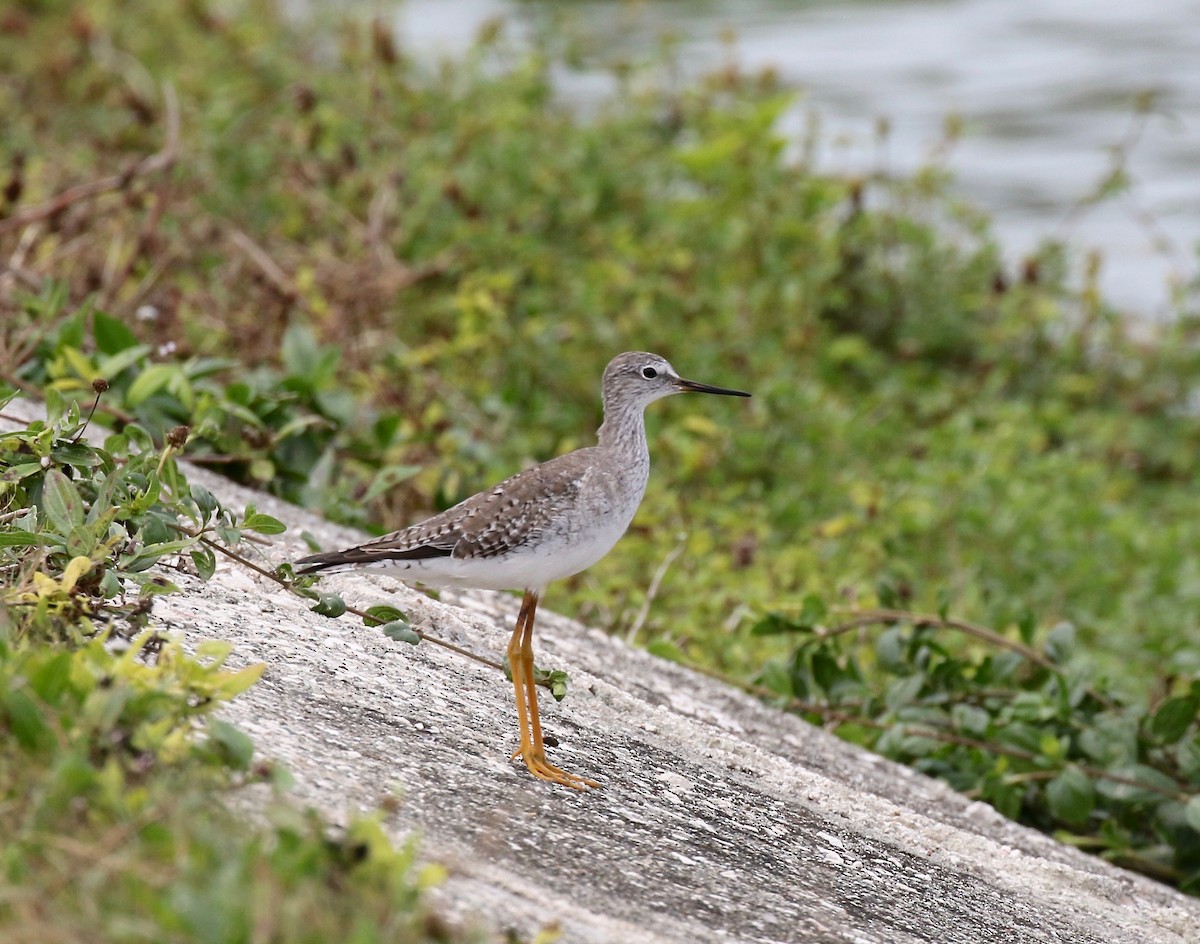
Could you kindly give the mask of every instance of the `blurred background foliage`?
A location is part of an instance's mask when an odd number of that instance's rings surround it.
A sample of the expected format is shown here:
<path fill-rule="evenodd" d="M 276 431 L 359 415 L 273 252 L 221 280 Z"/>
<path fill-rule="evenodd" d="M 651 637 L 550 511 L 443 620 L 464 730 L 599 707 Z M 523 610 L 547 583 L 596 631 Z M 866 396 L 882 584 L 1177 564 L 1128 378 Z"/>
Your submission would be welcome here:
<path fill-rule="evenodd" d="M 383 20 L 286 19 L 268 2 L 43 2 L 11 6 L 0 30 L 0 185 L 0 379 L 12 386 L 87 396 L 97 375 L 112 385 L 101 406 L 115 424 L 193 428 L 187 456 L 347 522 L 390 531 L 530 464 L 590 442 L 599 420 L 598 376 L 621 349 L 657 350 L 690 378 L 753 390 L 748 404 L 671 400 L 649 411 L 655 474 L 630 536 L 604 562 L 552 591 L 551 606 L 671 656 L 762 684 L 782 699 L 829 693 L 835 676 L 809 678 L 792 630 L 812 628 L 804 610 L 885 607 L 955 615 L 1041 647 L 1051 627 L 1069 624 L 1079 671 L 1147 717 L 1170 697 L 1188 699 L 1200 666 L 1200 516 L 1195 515 L 1199 313 L 1186 308 L 1166 326 L 1131 325 L 1105 303 L 1068 247 L 1052 245 L 1015 265 L 1005 259 L 981 215 L 949 192 L 943 167 L 902 179 L 816 174 L 804 159 L 811 142 L 784 140 L 775 121 L 789 100 L 770 73 L 747 74 L 732 65 L 697 82 L 677 82 L 666 47 L 658 58 L 622 66 L 613 96 L 583 111 L 555 93 L 554 74 L 571 63 L 571 36 L 552 31 L 518 44 L 492 23 L 464 59 L 437 63 L 400 46 Z M 840 671 L 865 677 L 894 669 L 862 634 L 858 654 L 828 653 Z M 940 655 L 970 679 L 981 642 L 951 638 Z M 929 650 L 906 642 L 904 651 L 927 667 Z M 57 196 L 107 178 L 103 192 Z M 1050 700 L 1043 675 L 1020 682 Z M 1177 739 L 1195 741 L 1195 709 Z"/>

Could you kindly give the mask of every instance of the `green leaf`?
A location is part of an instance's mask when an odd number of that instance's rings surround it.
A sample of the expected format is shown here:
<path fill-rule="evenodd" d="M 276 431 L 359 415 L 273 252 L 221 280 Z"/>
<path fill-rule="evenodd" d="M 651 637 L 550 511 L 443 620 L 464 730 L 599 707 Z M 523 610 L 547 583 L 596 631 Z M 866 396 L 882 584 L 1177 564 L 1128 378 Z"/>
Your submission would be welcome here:
<path fill-rule="evenodd" d="M 414 645 L 420 644 L 421 638 L 420 636 L 408 623 L 400 621 L 395 621 L 387 624 L 382 627 L 384 634 L 393 639 Z"/>
<path fill-rule="evenodd" d="M 982 737 L 986 735 L 991 722 L 991 716 L 982 708 L 972 705 L 959 703 L 954 705 L 951 711 L 951 716 L 956 728 L 964 733 L 974 737 Z"/>
<path fill-rule="evenodd" d="M 367 616 L 363 621 L 365 626 L 372 627 L 381 626 L 387 623 L 395 621 L 407 621 L 406 614 L 394 607 L 386 605 L 375 605 L 366 610 Z"/>
<path fill-rule="evenodd" d="M 535 684 L 548 688 L 556 701 L 560 702 L 567 696 L 569 681 L 569 675 L 564 670 L 547 670 L 535 667 L 534 672 L 534 678 Z"/>
<path fill-rule="evenodd" d="M 172 582 L 160 576 L 145 576 L 129 574 L 128 579 L 133 580 L 139 587 L 139 599 L 145 599 L 160 594 L 169 594 L 179 592 L 179 588 Z"/>
<path fill-rule="evenodd" d="M 122 581 L 114 569 L 106 569 L 99 583 L 99 588 L 102 595 L 105 599 L 113 599 L 122 593 Z"/>
<path fill-rule="evenodd" d="M 1045 653 L 1050 660 L 1058 664 L 1063 664 L 1070 660 L 1075 644 L 1076 633 L 1074 625 L 1066 621 L 1056 624 L 1050 631 L 1045 642 Z"/>
<path fill-rule="evenodd" d="M 98 351 L 106 355 L 112 355 L 138 344 L 137 338 L 133 333 L 123 322 L 116 318 L 96 310 L 93 314 L 93 334 Z"/>
<path fill-rule="evenodd" d="M 215 552 L 205 545 L 195 550 L 191 551 L 190 555 L 200 577 L 206 581 L 211 579 L 215 572 L 216 566 Z"/>
<path fill-rule="evenodd" d="M 333 425 L 326 418 L 312 414 L 308 414 L 295 417 L 276 430 L 273 436 L 273 443 L 278 444 L 310 428 L 317 427 L 328 428 Z"/>
<path fill-rule="evenodd" d="M 1087 820 L 1095 806 L 1096 793 L 1092 780 L 1076 766 L 1070 765 L 1046 785 L 1046 797 L 1051 814 L 1060 820 L 1073 826 L 1080 826 Z"/>
<path fill-rule="evenodd" d="M 1053 718 L 1056 710 L 1055 705 L 1046 693 L 1039 691 L 1024 691 L 1019 693 L 1012 699 L 1010 711 L 1011 718 L 1020 721 L 1039 723 L 1045 722 Z"/>
<path fill-rule="evenodd" d="M 285 368 L 290 376 L 311 381 L 316 380 L 322 366 L 322 350 L 313 331 L 305 325 L 294 323 L 285 331 L 280 348 L 280 355 Z"/>
<path fill-rule="evenodd" d="M 1173 743 L 1181 739 L 1195 721 L 1200 711 L 1200 699 L 1194 696 L 1172 697 L 1163 702 L 1152 716 L 1150 723 L 1151 732 L 1166 743 Z"/>
<path fill-rule="evenodd" d="M 908 671 L 909 667 L 906 655 L 907 646 L 903 628 L 898 626 L 892 626 L 885 630 L 879 637 L 876 643 L 876 657 L 881 669 L 890 673 L 902 674 Z"/>
<path fill-rule="evenodd" d="M 70 677 L 73 658 L 71 653 L 63 651 L 56 654 L 36 668 L 29 676 L 30 686 L 40 699 L 47 704 L 55 705 L 67 687 Z"/>
<path fill-rule="evenodd" d="M 936 594 L 936 602 L 937 614 L 943 621 L 948 619 L 950 609 L 952 601 L 950 591 L 944 587 L 939 587 Z"/>
<path fill-rule="evenodd" d="M 1032 645 L 1036 626 L 1036 619 L 1032 611 L 1026 610 L 1021 615 L 1017 622 L 1017 626 L 1021 640 L 1026 646 Z"/>
<path fill-rule="evenodd" d="M 62 417 L 66 407 L 66 401 L 63 395 L 54 385 L 44 387 L 42 391 L 44 399 L 47 422 L 53 424 L 59 421 Z"/>
<path fill-rule="evenodd" d="M 73 482 L 60 469 L 52 468 L 44 476 L 43 493 L 43 508 L 54 529 L 64 535 L 69 534 L 73 528 L 83 523 L 84 517 L 82 500 Z"/>
<path fill-rule="evenodd" d="M 1175 748 L 1175 756 L 1182 774 L 1189 779 L 1200 782 L 1200 735 L 1193 735 L 1190 737 L 1179 741 Z"/>
<path fill-rule="evenodd" d="M 20 481 L 42 471 L 43 468 L 40 462 L 30 462 L 11 466 L 5 470 L 0 476 L 0 483 L 11 483 Z"/>
<path fill-rule="evenodd" d="M 262 513 L 253 513 L 246 517 L 239 526 L 243 530 L 249 530 L 264 534 L 279 534 L 287 531 L 287 526 L 276 518 Z"/>
<path fill-rule="evenodd" d="M 136 535 L 146 547 L 164 544 L 172 540 L 175 533 L 170 526 L 174 523 L 169 521 L 161 514 L 156 511 L 143 519 L 143 524 Z"/>
<path fill-rule="evenodd" d="M 813 655 L 811 660 L 812 676 L 817 685 L 829 693 L 843 673 L 835 657 L 823 649 L 818 649 Z"/>
<path fill-rule="evenodd" d="M 51 453 L 52 460 L 59 465 L 71 465 L 83 469 L 92 468 L 103 463 L 103 457 L 92 447 L 84 443 L 73 443 L 69 442 L 56 444 Z"/>
<path fill-rule="evenodd" d="M 145 546 L 136 556 L 152 555 L 158 558 L 169 554 L 173 554 L 188 550 L 195 544 L 196 539 L 188 537 Z"/>
<path fill-rule="evenodd" d="M 1164 795 L 1174 794 L 1180 789 L 1180 785 L 1162 771 L 1144 764 L 1130 764 L 1130 765 L 1110 767 L 1108 772 L 1134 782 L 1128 783 L 1112 780 L 1100 780 L 1097 786 L 1098 792 L 1109 799 L 1124 803 L 1149 803 L 1156 804 L 1164 801 Z"/>
<path fill-rule="evenodd" d="M 122 374 L 126 369 L 143 360 L 151 351 L 150 346 L 139 344 L 109 356 L 102 357 L 96 365 L 98 375 L 110 381 Z"/>
<path fill-rule="evenodd" d="M 811 676 L 803 648 L 797 648 L 793 653 L 790 663 L 787 669 L 788 685 L 786 689 L 777 686 L 775 690 L 802 700 L 808 699 L 811 693 L 812 685 L 810 684 Z"/>
<path fill-rule="evenodd" d="M 44 545 L 56 543 L 55 536 L 16 529 L 0 532 L 0 547 L 26 547 Z"/>
<path fill-rule="evenodd" d="M 265 483 L 269 482 L 275 477 L 276 471 L 276 466 L 271 460 L 261 456 L 253 459 L 250 465 L 249 472 L 250 477 L 256 481 Z"/>
<path fill-rule="evenodd" d="M 781 634 L 805 631 L 808 627 L 803 627 L 778 613 L 768 613 L 751 628 L 750 633 L 756 636 L 777 635 Z"/>
<path fill-rule="evenodd" d="M 389 465 L 381 469 L 374 479 L 361 500 L 364 504 L 369 503 L 398 484 L 410 478 L 421 471 L 422 467 L 415 465 Z"/>
<path fill-rule="evenodd" d="M 190 491 L 192 498 L 204 518 L 209 517 L 219 506 L 218 502 L 209 490 L 202 486 L 197 484 L 190 485 Z"/>
<path fill-rule="evenodd" d="M 320 615 L 334 618 L 339 617 L 346 612 L 346 605 L 344 601 L 338 594 L 326 592 L 319 595 L 318 603 L 310 609 Z"/>
<path fill-rule="evenodd" d="M 22 689 L 10 688 L 3 693 L 1 703 L 3 710 L 0 719 L 7 717 L 7 726 L 20 745 L 27 750 L 33 751 L 42 749 L 48 746 L 52 740 L 52 734 L 36 702 Z"/>
<path fill-rule="evenodd" d="M 1185 807 L 1185 818 L 1188 825 L 1195 831 L 1200 832 L 1200 794 L 1190 798 Z"/>
<path fill-rule="evenodd" d="M 890 710 L 895 711 L 900 708 L 911 704 L 917 700 L 926 681 L 924 676 L 920 674 L 916 674 L 898 679 L 887 687 L 885 695 L 885 703 Z"/>
<path fill-rule="evenodd" d="M 139 373 L 126 394 L 126 403 L 131 407 L 136 407 L 167 386 L 179 372 L 178 366 L 165 364 L 152 364 Z"/>
<path fill-rule="evenodd" d="M 223 698 L 229 699 L 247 690 L 259 681 L 266 668 L 266 663 L 253 663 L 235 671 L 222 673 L 219 688 L 220 693 Z"/>
<path fill-rule="evenodd" d="M 685 654 L 679 645 L 670 639 L 660 638 L 651 641 L 646 647 L 646 651 L 659 658 L 672 662 L 685 664 L 687 659 Z M 790 687 L 786 693 L 790 694 Z"/>
<path fill-rule="evenodd" d="M 798 620 L 803 627 L 814 627 L 823 621 L 829 612 L 822 598 L 814 594 L 808 594 L 803 599 L 801 611 Z"/>
<path fill-rule="evenodd" d="M 90 525 L 81 525 L 72 529 L 66 537 L 66 550 L 73 556 L 79 556 L 90 557 L 96 548 L 99 541 L 103 539 L 107 532 L 107 521 Z"/>
<path fill-rule="evenodd" d="M 218 718 L 211 718 L 208 723 L 209 740 L 218 750 L 219 755 L 232 767 L 243 771 L 249 767 L 254 753 L 254 746 L 251 738 L 235 726 Z"/>
<path fill-rule="evenodd" d="M 140 515 L 152 508 L 159 499 L 161 492 L 161 484 L 156 473 L 152 471 L 147 479 L 146 488 L 122 504 L 121 511 L 123 516 L 130 517 Z"/>

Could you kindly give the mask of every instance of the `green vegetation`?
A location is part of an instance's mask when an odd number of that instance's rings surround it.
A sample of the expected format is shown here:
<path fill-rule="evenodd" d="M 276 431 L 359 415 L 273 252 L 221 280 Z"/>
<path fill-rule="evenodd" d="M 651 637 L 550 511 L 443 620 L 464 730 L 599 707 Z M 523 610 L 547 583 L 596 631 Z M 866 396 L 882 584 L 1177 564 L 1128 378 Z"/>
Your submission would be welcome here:
<path fill-rule="evenodd" d="M 6 839 L 0 865 L 0 928 L 7 943 L 98 940 L 203 942 L 356 940 L 430 942 L 458 940 L 418 905 L 421 885 L 437 878 L 437 869 L 415 869 L 412 848 L 395 849 L 376 820 L 360 819 L 337 837 L 315 814 L 299 812 L 276 797 L 261 826 L 251 830 L 224 806 L 223 796 L 247 783 L 286 785 L 287 773 L 253 761 L 253 745 L 245 734 L 211 713 L 258 680 L 264 665 L 227 670 L 228 643 L 200 641 L 192 653 L 147 626 L 154 596 L 178 590 L 154 564 L 187 557 L 204 580 L 214 572 L 214 550 L 238 545 L 245 532 L 278 533 L 284 525 L 249 508 L 237 516 L 224 508 L 203 487 L 187 485 L 174 458 L 187 434 L 176 430 L 164 450 L 146 448 L 147 434 L 132 423 L 97 449 L 81 438 L 85 423 L 49 391 L 50 421 L 0 436 L 0 494 L 4 502 L 4 582 L 0 595 L 0 830 Z"/>
<path fill-rule="evenodd" d="M 670 656 L 730 675 L 876 749 L 916 764 L 1023 820 L 1195 890 L 1200 882 L 1200 629 L 1200 516 L 1196 516 L 1200 318 L 1184 304 L 1172 325 L 1135 337 L 1090 286 L 1069 289 L 1067 253 L 1055 246 L 1008 273 L 983 219 L 948 195 L 938 167 L 903 181 L 825 177 L 789 157 L 774 122 L 789 102 L 769 77 L 728 70 L 682 89 L 656 80 L 657 62 L 618 68 L 615 95 L 583 119 L 554 97 L 552 71 L 579 51 L 554 32 L 517 52 L 492 28 L 462 62 L 438 66 L 409 56 L 380 24 L 295 25 L 264 3 L 30 3 L 5 16 L 0 112 L 13 116 L 0 143 L 0 258 L 11 260 L 0 286 L 0 380 L 88 404 L 96 376 L 110 383 L 99 410 L 120 429 L 141 428 L 161 446 L 173 425 L 189 425 L 188 456 L 345 520 L 384 529 L 450 503 L 524 464 L 585 443 L 599 421 L 597 377 L 613 352 L 634 347 L 664 352 L 689 377 L 753 390 L 749 404 L 667 401 L 650 411 L 656 473 L 630 538 L 596 568 L 554 591 L 550 604 Z"/>

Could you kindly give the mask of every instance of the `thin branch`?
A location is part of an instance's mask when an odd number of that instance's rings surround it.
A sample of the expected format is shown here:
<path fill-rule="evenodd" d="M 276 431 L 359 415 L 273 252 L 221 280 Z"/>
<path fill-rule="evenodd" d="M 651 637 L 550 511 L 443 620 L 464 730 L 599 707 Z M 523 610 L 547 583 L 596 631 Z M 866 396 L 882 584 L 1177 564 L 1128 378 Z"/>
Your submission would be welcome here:
<path fill-rule="evenodd" d="M 1060 672 L 1060 667 L 1032 648 L 1008 638 L 988 628 L 962 620 L 945 618 L 936 615 L 912 613 L 906 610 L 882 609 L 848 611 L 849 618 L 833 627 L 823 630 L 819 635 L 826 637 L 840 635 L 861 627 L 880 623 L 907 622 L 917 627 L 928 627 L 953 629 L 991 644 L 1017 653 L 1027 660 L 1055 673 Z"/>
<path fill-rule="evenodd" d="M 981 640 L 997 647 L 1007 649 L 1020 655 L 1027 660 L 1055 674 L 1061 674 L 1062 668 L 1032 648 L 1008 638 L 986 627 L 963 620 L 946 618 L 929 614 L 920 614 L 902 610 L 881 608 L 870 610 L 843 610 L 850 618 L 832 628 L 821 628 L 820 635 L 824 638 L 843 634 L 864 626 L 886 623 L 907 622 L 917 627 L 924 627 L 952 629 Z M 1107 708 L 1113 707 L 1112 700 L 1089 686 L 1086 691 L 1088 695 Z"/>
<path fill-rule="evenodd" d="M 254 265 L 283 299 L 291 304 L 301 301 L 301 296 L 293 281 L 268 253 L 249 236 L 241 230 L 233 229 L 230 233 L 230 240 Z"/>
<path fill-rule="evenodd" d="M 674 547 L 665 556 L 653 576 L 641 606 L 626 635 L 626 642 L 632 644 L 646 621 L 651 606 L 658 593 L 660 585 L 666 573 L 675 560 L 682 554 L 686 544 L 686 535 L 683 535 Z"/>
<path fill-rule="evenodd" d="M 299 596 L 303 596 L 291 583 L 242 556 L 205 536 L 193 534 L 205 545 L 256 572 L 261 576 L 274 582 Z M 447 641 L 431 635 L 413 626 L 413 631 L 422 639 L 484 665 L 504 672 L 504 666 L 500 663 L 476 654 Z M 357 608 L 347 605 L 346 611 L 365 620 L 378 622 L 377 618 Z"/>
<path fill-rule="evenodd" d="M 94 417 L 96 410 L 100 403 L 102 394 L 102 390 L 97 390 L 94 400 L 89 410 L 88 414 L 79 430 L 71 441 L 72 445 L 76 444 L 83 435 L 89 425 Z M 103 389 L 107 389 L 107 384 L 105 384 Z"/>

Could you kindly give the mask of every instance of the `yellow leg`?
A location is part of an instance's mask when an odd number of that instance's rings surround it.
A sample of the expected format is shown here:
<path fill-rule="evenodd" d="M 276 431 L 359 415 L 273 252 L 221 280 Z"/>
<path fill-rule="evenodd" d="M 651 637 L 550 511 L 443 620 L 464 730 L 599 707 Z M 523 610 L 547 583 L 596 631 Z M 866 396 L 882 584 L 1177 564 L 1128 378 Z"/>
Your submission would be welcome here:
<path fill-rule="evenodd" d="M 525 756 L 526 747 L 529 742 L 528 729 L 527 700 L 525 696 L 525 680 L 524 666 L 521 656 L 520 647 L 527 606 L 524 599 L 507 650 L 508 661 L 514 688 L 521 747 L 511 756 L 514 758 L 519 755 Z"/>
<path fill-rule="evenodd" d="M 543 742 L 536 688 L 536 680 L 532 644 L 532 633 L 537 601 L 536 595 L 530 604 L 528 615 L 523 627 L 519 656 L 529 696 L 528 711 L 533 745 L 542 746 Z"/>
<path fill-rule="evenodd" d="M 537 778 L 576 789 L 600 786 L 597 782 L 565 771 L 549 763 L 546 758 L 539 716 L 533 663 L 532 634 L 538 596 L 527 591 L 523 599 L 518 619 L 508 646 L 508 660 L 513 680 L 520 734 L 520 747 L 512 756 L 521 756 L 530 772 Z"/>

